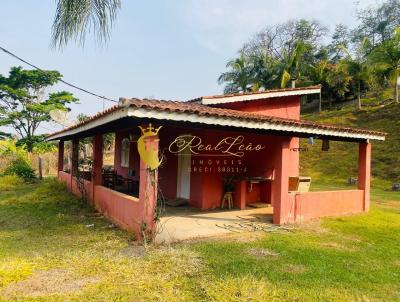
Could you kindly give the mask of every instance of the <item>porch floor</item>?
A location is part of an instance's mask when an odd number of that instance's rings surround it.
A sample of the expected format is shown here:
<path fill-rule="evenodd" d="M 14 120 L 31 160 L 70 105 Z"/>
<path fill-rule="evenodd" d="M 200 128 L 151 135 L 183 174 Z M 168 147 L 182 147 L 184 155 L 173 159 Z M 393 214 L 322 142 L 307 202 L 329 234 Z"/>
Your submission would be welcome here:
<path fill-rule="evenodd" d="M 249 207 L 244 210 L 233 209 L 231 210 L 224 210 L 218 209 L 206 211 L 190 207 L 167 207 L 161 219 L 160 228 L 160 232 L 156 237 L 156 243 L 169 243 L 187 240 L 191 239 L 209 237 L 227 234 L 234 232 L 243 232 L 248 231 L 248 225 L 252 223 L 257 223 L 257 225 L 272 225 L 273 207 L 259 208 L 251 208 Z"/>

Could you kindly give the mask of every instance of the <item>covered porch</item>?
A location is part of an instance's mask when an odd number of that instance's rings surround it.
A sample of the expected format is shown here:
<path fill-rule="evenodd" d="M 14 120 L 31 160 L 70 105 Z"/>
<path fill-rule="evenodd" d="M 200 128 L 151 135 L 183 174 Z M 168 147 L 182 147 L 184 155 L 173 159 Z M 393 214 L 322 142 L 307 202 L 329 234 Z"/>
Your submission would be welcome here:
<path fill-rule="evenodd" d="M 252 211 L 270 215 L 274 224 L 282 224 L 300 222 L 317 217 L 341 215 L 368 211 L 369 205 L 371 146 L 369 139 L 384 139 L 384 134 L 365 130 L 335 127 L 294 120 L 259 116 L 253 114 L 217 108 L 207 108 L 205 112 L 204 106 L 184 103 L 133 99 L 128 100 L 80 124 L 52 135 L 48 139 L 59 139 L 59 156 L 58 177 L 67 184 L 68 188 L 77 195 L 87 194 L 87 197 L 98 210 L 121 227 L 134 232 L 140 238 L 158 234 L 157 226 L 168 217 L 162 217 L 165 200 L 185 199 L 192 209 L 187 212 L 176 213 L 175 223 L 183 228 L 193 223 L 192 233 L 197 222 L 206 218 L 213 223 L 220 213 L 230 218 L 229 212 L 215 211 L 215 215 L 209 211 L 220 207 L 223 196 L 229 191 L 232 195 L 234 209 L 245 210 L 252 203 L 262 203 L 270 206 Z M 289 178 L 299 176 L 299 137 L 311 137 L 324 140 L 340 140 L 359 144 L 358 173 L 358 186 L 357 190 L 314 192 L 291 191 Z M 138 151 L 137 145 L 140 138 L 144 149 L 158 154 L 162 164 L 153 170 Z M 109 133 L 114 133 L 114 159 L 112 168 L 104 164 L 105 137 Z M 83 139 L 92 143 L 93 149 L 87 168 L 80 168 L 80 143 Z M 66 140 L 71 142 L 70 158 L 64 154 Z M 156 129 L 151 135 L 143 137 L 144 132 Z M 208 212 L 195 214 L 196 209 Z M 190 223 L 187 217 L 195 218 Z"/>

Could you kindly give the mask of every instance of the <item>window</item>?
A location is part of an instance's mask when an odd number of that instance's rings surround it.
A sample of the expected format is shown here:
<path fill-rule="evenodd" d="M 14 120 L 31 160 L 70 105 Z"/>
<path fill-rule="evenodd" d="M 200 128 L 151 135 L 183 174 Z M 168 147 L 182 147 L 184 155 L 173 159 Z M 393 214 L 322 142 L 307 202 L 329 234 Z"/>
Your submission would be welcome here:
<path fill-rule="evenodd" d="M 121 167 L 129 167 L 129 156 L 130 142 L 128 138 L 124 138 L 122 141 L 121 150 Z"/>

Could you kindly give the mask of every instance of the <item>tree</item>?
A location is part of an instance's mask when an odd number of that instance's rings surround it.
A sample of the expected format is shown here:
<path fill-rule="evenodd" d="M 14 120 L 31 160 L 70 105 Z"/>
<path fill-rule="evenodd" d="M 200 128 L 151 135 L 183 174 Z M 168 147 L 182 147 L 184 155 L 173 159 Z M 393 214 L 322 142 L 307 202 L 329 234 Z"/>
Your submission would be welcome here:
<path fill-rule="evenodd" d="M 361 95 L 362 87 L 364 87 L 369 75 L 366 65 L 362 61 L 358 59 L 354 59 L 350 57 L 346 57 L 348 58 L 341 60 L 339 64 L 341 64 L 346 69 L 348 74 L 351 78 L 351 84 L 353 83 L 352 87 L 354 87 L 357 95 L 357 99 L 356 108 L 360 111 L 362 106 L 361 101 Z"/>
<path fill-rule="evenodd" d="M 225 66 L 230 69 L 226 72 L 222 73 L 218 79 L 218 84 L 227 83 L 224 89 L 224 93 L 242 92 L 251 91 L 251 84 L 253 83 L 251 74 L 252 68 L 248 60 L 241 51 L 239 58 L 233 59 L 229 61 Z"/>
<path fill-rule="evenodd" d="M 84 45 L 86 34 L 92 32 L 100 43 L 108 40 L 111 28 L 116 17 L 117 13 L 121 6 L 121 0 L 57 0 L 57 6 L 52 29 L 52 45 L 61 48 L 66 45 L 71 39 L 78 40 L 81 45 Z"/>
<path fill-rule="evenodd" d="M 281 88 L 285 88 L 290 80 L 294 81 L 301 77 L 301 71 L 302 67 L 301 64 L 305 62 L 303 60 L 303 56 L 312 46 L 301 41 L 298 41 L 294 49 L 291 53 L 284 52 L 283 57 L 280 63 L 282 71 L 281 72 Z"/>
<path fill-rule="evenodd" d="M 365 55 L 370 47 L 367 39 L 364 39 L 363 43 L 359 47 L 353 56 L 348 49 L 343 45 L 337 45 L 337 48 L 341 49 L 341 53 L 347 54 L 345 58 L 341 59 L 338 64 L 339 64 L 348 71 L 347 72 L 351 78 L 350 85 L 353 91 L 357 92 L 352 94 L 357 95 L 357 99 L 356 108 L 360 111 L 362 106 L 361 101 L 361 94 L 362 88 L 365 88 L 367 82 L 370 77 L 369 71 L 366 64 L 366 57 Z"/>
<path fill-rule="evenodd" d="M 278 60 L 269 56 L 265 54 L 260 56 L 251 56 L 252 74 L 252 79 L 254 82 L 254 87 L 268 89 L 272 88 L 276 88 L 280 86 L 280 76 L 281 72 Z"/>
<path fill-rule="evenodd" d="M 299 20 L 293 20 L 280 24 L 267 27 L 258 33 L 246 43 L 244 45 L 241 50 L 247 58 L 254 57 L 267 56 L 272 58 L 275 60 L 283 60 L 285 56 L 287 57 L 291 57 L 300 43 L 308 46 L 308 51 L 303 53 L 301 60 L 305 66 L 314 62 L 315 56 L 320 50 L 323 38 L 327 32 L 327 28 L 325 27 L 319 22 L 315 20 L 307 20 L 301 19 Z"/>
<path fill-rule="evenodd" d="M 383 42 L 372 51 L 368 57 L 368 62 L 372 71 L 379 77 L 384 80 L 388 80 L 388 82 L 393 84 L 395 88 L 395 98 L 397 103 L 399 99 L 397 80 L 400 74 L 400 26 L 395 31 L 392 39 L 387 40 Z"/>
<path fill-rule="evenodd" d="M 350 44 L 349 30 L 346 25 L 341 24 L 337 24 L 335 27 L 334 33 L 332 34 L 331 41 L 328 46 L 328 50 L 329 56 L 332 61 L 336 63 L 348 55 L 348 51 Z"/>
<path fill-rule="evenodd" d="M 273 26 L 267 27 L 255 36 L 241 48 L 239 58 L 229 61 L 227 65 L 230 70 L 221 74 L 218 80 L 219 84 L 227 83 L 224 92 L 246 91 L 257 90 L 260 88 L 268 89 L 282 87 L 286 87 L 289 81 L 295 79 L 299 81 L 305 80 L 305 74 L 306 66 L 312 64 L 321 53 L 322 47 L 321 41 L 327 30 L 316 20 L 308 21 L 303 19 L 301 20 L 294 20 Z"/>
<path fill-rule="evenodd" d="M 392 35 L 396 27 L 400 25 L 400 0 L 388 0 L 377 6 L 372 6 L 358 10 L 357 17 L 361 24 L 353 31 L 353 41 L 360 43 L 366 38 L 370 41 L 373 47 L 374 47 L 387 40 L 392 38 Z"/>
<path fill-rule="evenodd" d="M 0 126 L 9 126 L 13 128 L 25 142 L 28 151 L 32 152 L 36 139 L 35 134 L 41 123 L 51 120 L 49 112 L 54 109 L 69 110 L 67 105 L 79 101 L 71 93 L 64 91 L 46 94 L 46 89 L 56 84 L 62 76 L 58 71 L 32 70 L 25 70 L 20 67 L 12 67 L 8 77 L 0 76 Z"/>
<path fill-rule="evenodd" d="M 329 96 L 330 106 L 332 103 L 332 97 L 343 99 L 345 95 L 349 90 L 349 85 L 351 81 L 351 77 L 348 72 L 346 68 L 341 64 L 329 64 L 327 71 L 326 79 L 329 89 Z"/>
<path fill-rule="evenodd" d="M 0 132 L 0 140 L 3 140 L 10 137 L 11 135 L 8 133 L 1 131 Z"/>

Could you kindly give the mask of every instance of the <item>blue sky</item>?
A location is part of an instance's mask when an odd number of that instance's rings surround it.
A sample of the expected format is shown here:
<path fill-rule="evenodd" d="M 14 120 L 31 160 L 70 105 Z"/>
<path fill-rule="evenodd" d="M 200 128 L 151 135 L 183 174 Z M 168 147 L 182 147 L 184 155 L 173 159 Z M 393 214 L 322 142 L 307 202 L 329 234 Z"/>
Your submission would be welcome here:
<path fill-rule="evenodd" d="M 122 7 L 107 45 L 102 47 L 95 44 L 92 37 L 88 37 L 84 48 L 72 43 L 62 51 L 50 48 L 50 35 L 56 0 L 2 0 L 0 15 L 0 45 L 44 69 L 58 70 L 64 75 L 64 79 L 102 95 L 116 99 L 120 97 L 152 97 L 162 99 L 185 100 L 200 96 L 221 93 L 223 87 L 218 85 L 216 81 L 219 74 L 224 71 L 227 60 L 235 56 L 241 45 L 263 27 L 296 18 L 318 19 L 332 30 L 336 23 L 343 23 L 353 27 L 355 22 L 356 4 L 350 0 L 283 0 L 277 1 L 263 0 L 176 0 L 142 1 L 122 0 Z M 80 104 L 73 106 L 71 115 L 75 117 L 78 113 L 93 114 L 103 109 L 103 101 L 60 84 L 57 88 L 73 92 L 80 100 Z M 10 67 L 23 64 L 0 52 L 0 74 L 7 74 Z M 360 0 L 359 7 L 376 4 L 376 0 Z M 47 124 L 46 128 L 57 129 L 57 125 Z M 106 101 L 106 107 L 113 105 Z M 48 132 L 43 127 L 40 132 Z"/>

